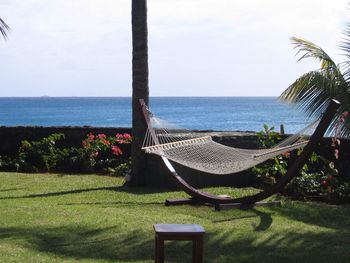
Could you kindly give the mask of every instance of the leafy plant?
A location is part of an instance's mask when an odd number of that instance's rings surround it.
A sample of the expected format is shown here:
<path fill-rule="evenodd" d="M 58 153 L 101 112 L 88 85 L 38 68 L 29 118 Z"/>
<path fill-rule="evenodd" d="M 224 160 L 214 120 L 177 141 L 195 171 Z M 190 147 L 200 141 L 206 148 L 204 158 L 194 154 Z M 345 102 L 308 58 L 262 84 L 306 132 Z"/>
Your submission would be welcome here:
<path fill-rule="evenodd" d="M 6 156 L 1 156 L 0 154 L 0 170 L 3 171 L 17 171 L 18 169 L 18 163 L 10 157 Z"/>
<path fill-rule="evenodd" d="M 131 171 L 131 158 L 126 159 L 128 160 L 124 160 L 118 165 L 114 168 L 110 167 L 108 169 L 108 173 L 115 176 L 126 176 L 130 175 Z"/>
<path fill-rule="evenodd" d="M 132 141 L 132 136 L 126 133 L 108 137 L 104 134 L 95 135 L 90 132 L 82 142 L 82 148 L 77 148 L 73 147 L 67 148 L 61 148 L 57 147 L 56 142 L 60 140 L 64 139 L 64 134 L 56 133 L 36 141 L 23 140 L 19 149 L 18 158 L 14 159 L 0 157 L 0 169 L 9 170 L 11 166 L 16 170 L 24 172 L 54 171 L 67 172 L 99 172 L 124 175 L 130 167 L 130 161 L 128 161 L 128 155 L 123 152 Z"/>
<path fill-rule="evenodd" d="M 286 173 L 288 161 L 290 156 L 290 152 L 286 152 L 262 164 L 256 166 L 252 168 L 252 171 L 256 176 L 258 183 L 263 185 L 266 184 L 271 184 L 275 183 L 278 178 Z M 282 139 L 279 133 L 274 131 L 274 126 L 269 128 L 265 123 L 263 126 L 263 130 L 257 132 L 257 135 L 260 148 L 264 149 L 273 147 L 276 144 Z"/>
<path fill-rule="evenodd" d="M 32 172 L 45 171 L 49 171 L 56 166 L 57 162 L 60 158 L 60 150 L 56 146 L 56 142 L 64 138 L 64 133 L 54 133 L 47 137 L 41 139 L 37 141 L 30 142 L 26 140 L 22 141 L 19 151 L 18 160 L 19 158 L 19 171 Z"/>
<path fill-rule="evenodd" d="M 95 160 L 94 159 L 90 157 L 90 155 L 85 149 L 81 148 L 76 148 L 73 147 L 69 148 L 65 148 L 60 151 L 60 157 L 56 165 L 55 170 L 62 172 L 90 173 L 94 171 Z"/>

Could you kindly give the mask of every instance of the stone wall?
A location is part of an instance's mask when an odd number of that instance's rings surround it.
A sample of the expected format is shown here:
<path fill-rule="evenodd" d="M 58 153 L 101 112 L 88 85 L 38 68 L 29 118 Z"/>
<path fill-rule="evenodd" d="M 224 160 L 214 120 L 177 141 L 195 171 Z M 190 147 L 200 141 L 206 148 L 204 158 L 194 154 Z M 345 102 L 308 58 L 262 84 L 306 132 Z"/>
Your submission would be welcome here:
<path fill-rule="evenodd" d="M 104 133 L 107 135 L 114 135 L 117 133 L 131 133 L 131 128 L 115 128 L 93 127 L 86 126 L 82 127 L 6 127 L 2 126 L 0 129 L 0 155 L 8 155 L 13 156 L 17 153 L 21 140 L 36 140 L 54 133 L 64 133 L 66 138 L 60 145 L 66 147 L 70 146 L 81 147 L 81 142 L 90 131 L 95 134 Z M 247 171 L 233 175 L 209 175 L 187 168 L 176 166 L 178 173 L 191 184 L 196 187 L 216 186 L 220 185 L 227 186 L 243 186 L 249 184 L 251 178 Z M 225 145 L 243 148 L 257 148 L 258 142 L 255 133 L 243 132 L 203 132 L 203 135 L 208 135 L 212 136 L 214 140 Z M 148 174 L 147 185 L 155 187 L 174 187 L 174 180 L 168 174 L 168 172 L 158 156 L 147 155 L 147 166 Z M 350 140 L 341 139 L 340 156 L 340 160 L 336 164 L 343 176 L 350 176 Z M 327 158 L 332 159 L 333 152 L 330 150 L 331 138 L 324 138 L 320 144 L 318 152 Z"/>
<path fill-rule="evenodd" d="M 65 133 L 65 140 L 60 141 L 60 146 L 69 147 L 67 146 L 81 147 L 82 140 L 87 136 L 85 135 L 91 132 L 95 134 L 103 133 L 111 136 L 117 133 L 131 133 L 131 128 L 116 128 L 94 127 L 87 126 L 81 127 L 73 127 L 69 126 L 65 127 L 52 127 L 30 126 L 20 126 L 12 127 L 0 126 L 0 155 L 6 155 L 13 156 L 17 153 L 22 140 L 37 140 L 41 138 L 46 137 L 54 133 Z"/>

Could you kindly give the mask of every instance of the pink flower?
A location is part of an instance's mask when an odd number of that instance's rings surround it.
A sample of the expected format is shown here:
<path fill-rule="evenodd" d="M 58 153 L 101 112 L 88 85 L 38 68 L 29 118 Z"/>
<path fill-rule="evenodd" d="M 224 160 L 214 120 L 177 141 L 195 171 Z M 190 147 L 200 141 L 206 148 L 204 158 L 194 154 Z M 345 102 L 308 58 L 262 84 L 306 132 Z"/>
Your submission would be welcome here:
<path fill-rule="evenodd" d="M 337 160 L 339 157 L 339 150 L 338 149 L 334 149 L 334 156 Z"/>
<path fill-rule="evenodd" d="M 112 144 L 107 140 L 105 139 L 101 139 L 101 140 L 103 144 L 108 146 L 108 145 Z"/>
<path fill-rule="evenodd" d="M 93 133 L 90 132 L 87 137 L 88 140 L 88 141 L 92 142 L 93 141 L 95 137 Z"/>
<path fill-rule="evenodd" d="M 122 134 L 117 133 L 115 136 L 116 138 L 116 142 L 120 144 L 125 144 L 130 143 L 132 138 L 130 134 L 126 133 Z"/>
<path fill-rule="evenodd" d="M 326 188 L 328 187 L 328 182 L 325 180 L 324 179 L 321 183 L 322 186 Z"/>
<path fill-rule="evenodd" d="M 349 111 L 345 111 L 341 114 L 340 118 L 340 122 L 344 122 L 349 113 L 347 112 Z"/>
<path fill-rule="evenodd" d="M 106 135 L 104 134 L 99 134 L 96 136 L 100 139 L 106 139 Z"/>
<path fill-rule="evenodd" d="M 132 139 L 130 138 L 132 138 L 130 134 L 126 133 L 124 133 L 123 137 L 125 138 L 123 139 L 130 140 Z"/>
<path fill-rule="evenodd" d="M 286 157 L 290 157 L 290 152 L 286 152 L 282 153 L 283 156 Z"/>
<path fill-rule="evenodd" d="M 124 154 L 123 153 L 120 147 L 116 146 L 117 145 L 113 145 L 111 149 L 112 149 L 112 153 L 117 156 L 120 155 Z"/>
<path fill-rule="evenodd" d="M 327 180 L 330 181 L 334 180 L 334 176 L 331 175 L 327 177 Z"/>
<path fill-rule="evenodd" d="M 341 142 L 340 141 L 338 138 L 333 137 L 332 139 L 332 143 L 331 146 L 334 147 L 339 146 Z"/>
<path fill-rule="evenodd" d="M 85 140 L 82 142 L 83 148 L 90 148 L 91 144 L 90 146 L 90 143 Z"/>
<path fill-rule="evenodd" d="M 93 157 L 97 157 L 99 153 L 100 152 L 96 151 L 93 153 L 92 154 Z"/>

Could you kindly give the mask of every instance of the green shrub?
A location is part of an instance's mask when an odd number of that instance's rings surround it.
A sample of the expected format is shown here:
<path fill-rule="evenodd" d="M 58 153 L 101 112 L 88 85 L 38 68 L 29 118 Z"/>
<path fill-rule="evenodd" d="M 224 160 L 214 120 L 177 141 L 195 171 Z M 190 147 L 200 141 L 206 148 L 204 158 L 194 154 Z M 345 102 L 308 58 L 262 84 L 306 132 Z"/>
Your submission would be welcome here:
<path fill-rule="evenodd" d="M 68 148 L 63 148 L 60 152 L 59 158 L 56 164 L 55 170 L 61 172 L 89 173 L 94 172 L 94 167 L 95 163 L 94 159 L 91 158 L 90 154 L 86 150 L 82 148 L 77 148 L 72 147 Z"/>
<path fill-rule="evenodd" d="M 334 162 L 328 160 L 322 156 L 312 153 L 307 163 L 302 168 L 299 175 L 293 179 L 286 187 L 285 192 L 286 193 L 298 199 L 312 199 L 316 198 L 324 200 L 328 202 L 337 203 L 344 203 L 350 201 L 350 182 L 348 179 L 340 177 L 336 168 Z M 257 186 L 263 188 L 267 185 L 274 184 L 279 178 L 285 174 L 291 161 L 291 153 L 285 153 L 253 168 L 252 171 L 255 175 L 257 179 Z M 268 148 L 273 146 L 280 141 L 280 135 L 274 132 L 274 128 L 268 128 L 268 126 L 264 125 L 264 129 L 257 134 L 261 148 Z M 302 150 L 301 149 L 293 152 L 296 157 L 301 154 Z M 333 148 L 329 150 L 335 152 L 334 158 L 338 158 L 338 152 Z M 339 139 L 336 139 L 337 143 L 339 144 Z"/>
<path fill-rule="evenodd" d="M 37 141 L 30 142 L 26 140 L 22 141 L 21 145 L 19 149 L 18 160 L 19 165 L 18 170 L 24 172 L 45 172 L 49 171 L 56 166 L 57 162 L 60 158 L 60 150 L 56 146 L 56 142 L 64 138 L 64 134 L 60 133 L 54 133 L 47 137 L 41 139 Z"/>
<path fill-rule="evenodd" d="M 336 188 L 334 188 L 333 195 L 332 193 L 330 201 L 334 201 L 338 203 L 349 203 L 350 201 L 350 182 L 348 181 L 342 180 Z"/>
<path fill-rule="evenodd" d="M 128 160 L 123 159 L 115 168 L 110 167 L 108 168 L 108 172 L 110 175 L 117 176 L 126 176 L 130 175 L 131 169 L 131 158 L 126 159 Z"/>
<path fill-rule="evenodd" d="M 51 171 L 66 172 L 75 172 L 92 173 L 90 172 L 106 173 L 116 175 L 125 175 L 130 168 L 129 154 L 125 154 L 125 149 L 128 149 L 132 139 L 129 134 L 118 134 L 108 137 L 102 134 L 95 135 L 91 133 L 87 134 L 86 138 L 82 142 L 82 147 L 78 148 L 73 147 L 67 148 L 63 148 L 57 147 L 57 142 L 64 139 L 64 134 L 60 133 L 56 133 L 47 137 L 34 141 L 25 140 L 21 142 L 17 157 L 12 159 L 4 156 L 0 156 L 0 169 L 6 171 L 35 172 L 47 172 Z"/>
<path fill-rule="evenodd" d="M 1 156 L 0 154 L 0 171 L 17 171 L 18 169 L 18 162 L 11 158 L 7 156 Z"/>
<path fill-rule="evenodd" d="M 280 177 L 286 173 L 290 155 L 289 151 L 285 153 L 280 155 L 274 158 L 252 168 L 251 170 L 253 174 L 255 174 L 257 180 L 257 184 L 263 187 L 266 185 L 270 185 L 275 183 Z M 260 148 L 263 149 L 271 148 L 281 140 L 280 134 L 274 131 L 274 127 L 269 128 L 265 123 L 263 126 L 263 130 L 257 133 Z"/>

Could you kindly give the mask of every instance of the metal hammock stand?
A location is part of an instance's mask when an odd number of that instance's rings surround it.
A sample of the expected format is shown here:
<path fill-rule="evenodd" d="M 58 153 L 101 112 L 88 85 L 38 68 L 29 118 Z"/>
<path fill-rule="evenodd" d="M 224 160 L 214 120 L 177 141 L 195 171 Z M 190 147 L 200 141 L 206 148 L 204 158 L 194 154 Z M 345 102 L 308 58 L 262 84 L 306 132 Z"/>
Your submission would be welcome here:
<path fill-rule="evenodd" d="M 290 166 L 285 175 L 281 176 L 279 180 L 268 188 L 256 194 L 251 195 L 239 198 L 234 198 L 227 196 L 219 196 L 200 191 L 189 184 L 178 174 L 173 166 L 167 158 L 161 155 L 161 158 L 167 168 L 177 184 L 184 192 L 191 196 L 191 198 L 173 199 L 167 199 L 164 205 L 200 204 L 210 204 L 214 206 L 215 210 L 219 210 L 233 208 L 244 208 L 263 205 L 278 205 L 278 202 L 260 202 L 263 200 L 282 190 L 294 177 L 298 175 L 301 169 L 317 146 L 320 141 L 327 130 L 340 104 L 337 100 L 331 100 L 320 121 L 314 132 L 311 136 L 307 144 L 301 153 Z M 158 143 L 157 136 L 151 124 L 148 109 L 143 99 L 140 99 L 139 101 L 144 118 L 153 140 Z"/>

